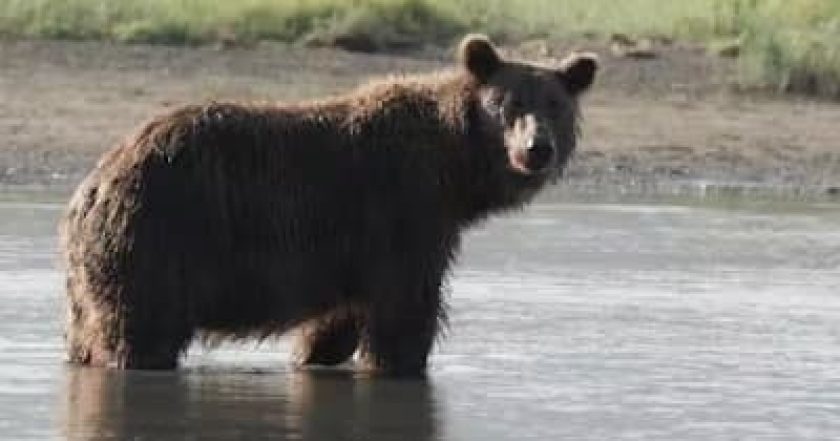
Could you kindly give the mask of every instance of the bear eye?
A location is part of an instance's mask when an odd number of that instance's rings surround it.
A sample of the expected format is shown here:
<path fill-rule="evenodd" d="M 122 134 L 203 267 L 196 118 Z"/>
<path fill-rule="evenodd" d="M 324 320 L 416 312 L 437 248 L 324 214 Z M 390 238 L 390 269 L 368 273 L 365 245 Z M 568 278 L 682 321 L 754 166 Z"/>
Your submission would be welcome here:
<path fill-rule="evenodd" d="M 547 103 L 547 107 L 551 110 L 558 110 L 560 107 L 560 102 L 558 99 L 554 98 L 548 98 Z"/>
<path fill-rule="evenodd" d="M 502 107 L 504 100 L 504 96 L 502 95 L 492 95 L 489 100 L 489 104 L 494 107 Z"/>

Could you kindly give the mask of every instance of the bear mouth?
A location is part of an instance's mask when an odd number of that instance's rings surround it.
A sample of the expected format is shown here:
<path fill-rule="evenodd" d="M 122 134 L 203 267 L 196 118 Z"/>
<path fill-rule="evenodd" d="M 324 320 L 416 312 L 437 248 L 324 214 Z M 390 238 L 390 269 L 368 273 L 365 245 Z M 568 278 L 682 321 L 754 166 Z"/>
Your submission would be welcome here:
<path fill-rule="evenodd" d="M 548 175 L 554 173 L 561 173 L 567 161 L 569 155 L 562 155 L 553 148 L 549 150 L 536 152 L 532 150 L 520 149 L 514 149 L 509 151 L 508 155 L 509 165 L 512 171 L 521 174 L 531 176 L 539 176 Z"/>

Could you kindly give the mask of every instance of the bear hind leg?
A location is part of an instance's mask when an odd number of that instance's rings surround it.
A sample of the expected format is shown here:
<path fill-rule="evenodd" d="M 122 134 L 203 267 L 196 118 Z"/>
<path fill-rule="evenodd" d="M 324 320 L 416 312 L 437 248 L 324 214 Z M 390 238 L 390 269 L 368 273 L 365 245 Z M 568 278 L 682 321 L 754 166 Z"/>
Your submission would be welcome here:
<path fill-rule="evenodd" d="M 177 367 L 179 357 L 187 347 L 192 337 L 190 332 L 183 330 L 164 333 L 160 330 L 132 331 L 127 335 L 121 336 L 112 334 L 113 329 L 98 326 L 94 327 L 89 326 L 82 329 L 69 329 L 67 333 L 68 359 L 70 363 L 124 369 L 170 370 Z"/>
<path fill-rule="evenodd" d="M 113 365 L 116 358 L 117 348 L 117 342 L 113 330 L 118 329 L 113 317 L 97 309 L 90 307 L 89 302 L 79 301 L 71 297 L 68 303 L 68 319 L 65 331 L 65 339 L 67 354 L 67 362 L 74 364 L 87 365 L 103 367 Z"/>
<path fill-rule="evenodd" d="M 71 300 L 69 306 L 69 319 L 65 336 L 69 363 L 106 367 L 113 367 L 123 369 L 176 369 L 179 358 L 191 341 L 194 332 L 184 317 L 171 311 L 159 309 L 157 314 L 137 314 L 137 309 L 128 315 L 119 308 L 106 307 L 107 302 L 101 303 L 94 307 L 85 307 L 86 303 Z"/>
<path fill-rule="evenodd" d="M 155 308 L 156 314 L 140 314 L 127 318 L 116 356 L 116 364 L 119 368 L 128 369 L 161 370 L 168 370 L 177 368 L 179 358 L 186 350 L 193 336 L 193 329 L 190 325 L 186 316 L 168 308 Z"/>

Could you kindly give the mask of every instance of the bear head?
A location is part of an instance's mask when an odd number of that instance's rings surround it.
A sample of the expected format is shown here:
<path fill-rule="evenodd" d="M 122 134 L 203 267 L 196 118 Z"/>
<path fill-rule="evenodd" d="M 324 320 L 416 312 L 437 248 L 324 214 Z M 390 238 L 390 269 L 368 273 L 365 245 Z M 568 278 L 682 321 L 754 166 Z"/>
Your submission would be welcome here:
<path fill-rule="evenodd" d="M 484 136 L 496 141 L 489 144 L 503 146 L 510 170 L 515 173 L 530 176 L 559 175 L 575 148 L 578 132 L 577 126 L 578 112 L 577 98 L 593 84 L 597 67 L 597 60 L 594 55 L 586 53 L 570 55 L 555 68 L 504 60 L 489 40 L 482 35 L 469 35 L 461 42 L 458 53 L 459 64 L 474 81 L 477 86 L 476 103 L 481 129 Z"/>

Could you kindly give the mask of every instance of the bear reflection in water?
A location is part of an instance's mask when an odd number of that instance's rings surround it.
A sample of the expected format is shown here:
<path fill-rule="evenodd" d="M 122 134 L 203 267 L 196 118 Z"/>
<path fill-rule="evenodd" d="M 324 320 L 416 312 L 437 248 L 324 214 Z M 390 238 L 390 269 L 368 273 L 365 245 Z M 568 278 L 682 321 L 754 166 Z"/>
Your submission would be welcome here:
<path fill-rule="evenodd" d="M 349 372 L 325 371 L 277 373 L 229 372 L 202 372 L 160 373 L 69 367 L 67 371 L 67 392 L 61 395 L 66 399 L 63 432 L 67 441 L 144 440 L 272 440 L 314 439 L 333 440 L 391 440 L 396 433 L 401 440 L 437 440 L 437 415 L 432 387 L 426 380 L 410 381 L 355 378 Z"/>

